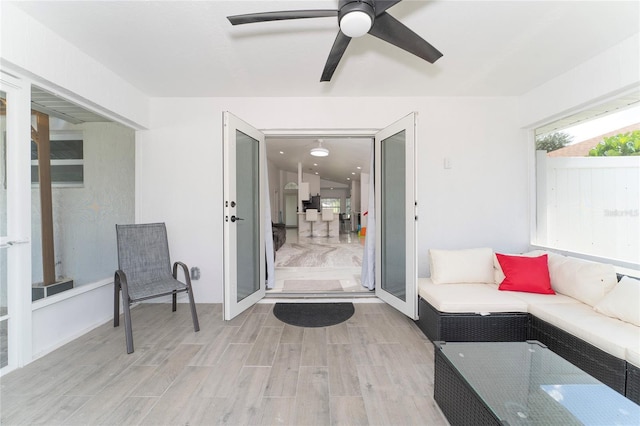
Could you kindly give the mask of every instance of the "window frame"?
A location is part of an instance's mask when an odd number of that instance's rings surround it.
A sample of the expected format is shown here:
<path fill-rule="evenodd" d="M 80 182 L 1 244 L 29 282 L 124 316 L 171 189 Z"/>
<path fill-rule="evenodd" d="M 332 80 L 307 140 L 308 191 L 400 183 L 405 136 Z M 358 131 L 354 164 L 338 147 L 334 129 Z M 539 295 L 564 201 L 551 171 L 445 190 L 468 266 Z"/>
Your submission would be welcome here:
<path fill-rule="evenodd" d="M 85 185 L 85 149 L 84 132 L 81 130 L 50 130 L 50 141 L 81 141 L 82 147 L 82 158 L 76 159 L 50 159 L 52 174 L 51 186 L 54 188 L 83 188 Z M 77 182 L 54 180 L 54 171 L 56 167 L 65 166 L 71 166 L 82 166 L 82 180 Z M 37 175 L 38 165 L 38 159 L 32 160 L 30 168 L 32 175 L 35 169 Z M 31 184 L 32 188 L 39 188 L 39 181 L 32 181 Z M 52 145 L 52 155 L 53 153 L 53 144 Z"/>
<path fill-rule="evenodd" d="M 542 129 L 547 130 L 543 134 L 570 128 L 572 124 L 594 120 L 608 114 L 624 110 L 628 106 L 637 106 L 640 99 L 626 98 L 620 98 L 597 106 L 591 106 L 573 114 L 568 114 L 545 123 L 538 123 L 538 125 L 529 127 L 527 133 L 527 141 L 530 177 L 530 248 L 534 249 L 547 250 L 567 256 L 575 257 L 596 262 L 606 263 L 614 265 L 618 273 L 633 276 L 640 277 L 640 263 L 604 256 L 597 254 L 577 251 L 572 248 L 563 248 L 555 247 L 547 241 L 540 241 L 538 229 L 539 212 L 538 199 L 538 191 L 540 183 L 536 147 L 536 134 Z M 625 107 L 620 105 L 625 102 Z"/>

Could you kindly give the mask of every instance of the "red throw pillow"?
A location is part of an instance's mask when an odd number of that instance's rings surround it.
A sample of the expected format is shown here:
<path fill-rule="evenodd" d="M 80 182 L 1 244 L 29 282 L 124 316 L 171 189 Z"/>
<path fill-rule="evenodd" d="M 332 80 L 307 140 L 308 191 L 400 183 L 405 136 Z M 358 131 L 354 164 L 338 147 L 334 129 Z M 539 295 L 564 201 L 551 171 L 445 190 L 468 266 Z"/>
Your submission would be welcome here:
<path fill-rule="evenodd" d="M 514 256 L 500 254 L 496 253 L 496 256 L 506 278 L 502 282 L 499 286 L 499 290 L 515 291 L 546 294 L 555 294 L 554 290 L 551 288 L 550 279 L 546 254 L 536 257 Z"/>

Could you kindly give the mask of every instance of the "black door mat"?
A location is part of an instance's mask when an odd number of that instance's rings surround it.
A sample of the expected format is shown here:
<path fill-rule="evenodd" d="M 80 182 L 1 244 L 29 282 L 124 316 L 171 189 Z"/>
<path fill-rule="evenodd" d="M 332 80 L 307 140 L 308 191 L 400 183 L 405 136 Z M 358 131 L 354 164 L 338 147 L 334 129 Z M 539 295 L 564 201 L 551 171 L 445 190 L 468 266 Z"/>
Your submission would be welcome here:
<path fill-rule="evenodd" d="M 323 327 L 335 325 L 345 321 L 351 317 L 355 310 L 353 303 L 276 303 L 273 310 L 274 315 L 280 320 L 288 324 L 301 327 Z"/>

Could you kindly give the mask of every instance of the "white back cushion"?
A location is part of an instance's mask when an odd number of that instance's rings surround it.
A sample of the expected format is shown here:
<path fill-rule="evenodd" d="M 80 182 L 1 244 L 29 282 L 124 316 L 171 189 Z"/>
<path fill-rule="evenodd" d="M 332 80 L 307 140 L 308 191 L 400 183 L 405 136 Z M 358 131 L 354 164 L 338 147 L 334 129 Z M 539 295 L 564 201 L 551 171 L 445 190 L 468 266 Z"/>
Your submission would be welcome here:
<path fill-rule="evenodd" d="M 595 306 L 617 283 L 617 276 L 614 268 L 612 265 L 588 261 L 585 260 L 556 255 L 548 258 L 549 271 L 552 288 L 556 291 L 574 298 L 591 306 Z"/>
<path fill-rule="evenodd" d="M 475 249 L 452 250 L 429 249 L 430 260 L 431 279 L 433 283 L 438 284 L 463 283 L 494 283 L 493 261 L 494 255 L 492 248 L 473 248 Z"/>
<path fill-rule="evenodd" d="M 593 307 L 596 311 L 603 314 L 635 325 L 640 327 L 640 281 L 626 276 L 624 276 L 606 296 Z"/>

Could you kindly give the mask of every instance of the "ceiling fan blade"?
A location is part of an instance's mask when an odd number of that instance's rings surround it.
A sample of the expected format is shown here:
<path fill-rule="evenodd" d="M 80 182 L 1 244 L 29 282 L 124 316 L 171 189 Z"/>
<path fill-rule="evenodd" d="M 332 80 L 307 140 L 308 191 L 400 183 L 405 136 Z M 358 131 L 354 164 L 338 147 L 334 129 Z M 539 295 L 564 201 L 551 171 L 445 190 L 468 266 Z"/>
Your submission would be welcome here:
<path fill-rule="evenodd" d="M 327 17 L 337 17 L 339 11 L 335 10 L 296 10 L 294 11 L 281 11 L 257 13 L 238 15 L 228 16 L 227 19 L 234 25 L 261 22 L 296 19 Z"/>
<path fill-rule="evenodd" d="M 410 29 L 387 13 L 385 12 L 375 18 L 374 25 L 368 33 L 385 41 L 409 52 L 431 63 L 433 63 L 443 55 L 442 53 Z"/>
<path fill-rule="evenodd" d="M 321 78 L 320 82 L 327 82 L 331 80 L 333 74 L 345 51 L 351 40 L 351 38 L 343 34 L 342 31 L 338 31 L 338 33 L 331 50 L 328 58 L 325 65 Z"/>
<path fill-rule="evenodd" d="M 401 1 L 402 0 L 377 0 L 373 3 L 375 3 L 375 9 L 376 17 L 380 15 L 388 9 Z"/>

